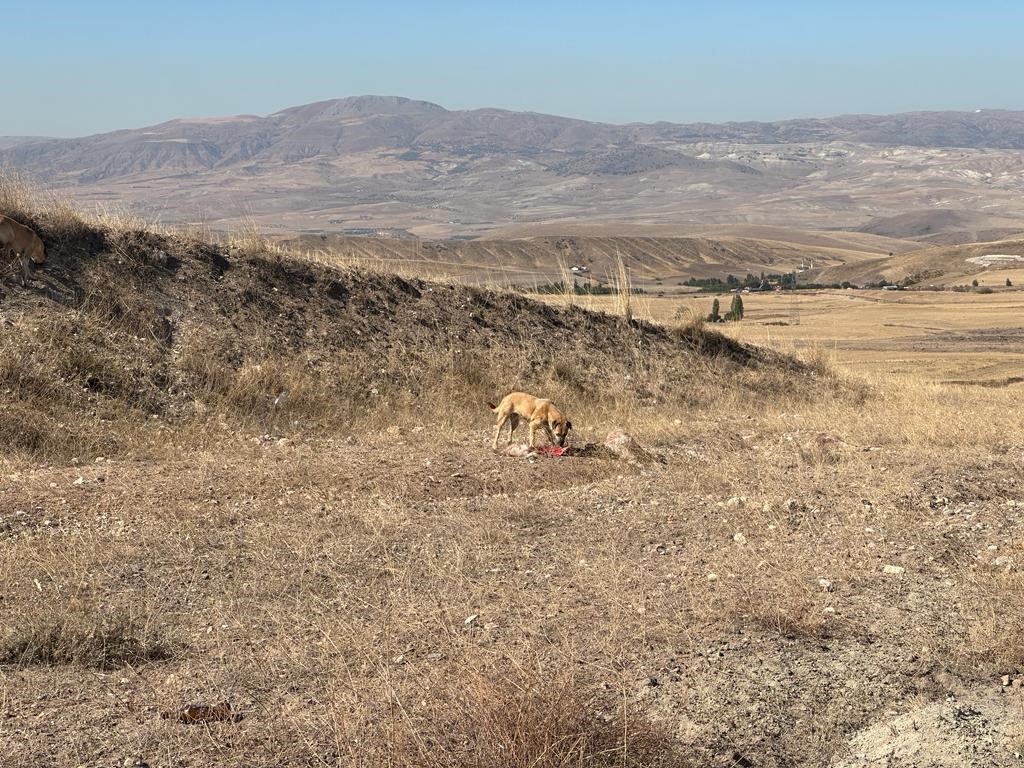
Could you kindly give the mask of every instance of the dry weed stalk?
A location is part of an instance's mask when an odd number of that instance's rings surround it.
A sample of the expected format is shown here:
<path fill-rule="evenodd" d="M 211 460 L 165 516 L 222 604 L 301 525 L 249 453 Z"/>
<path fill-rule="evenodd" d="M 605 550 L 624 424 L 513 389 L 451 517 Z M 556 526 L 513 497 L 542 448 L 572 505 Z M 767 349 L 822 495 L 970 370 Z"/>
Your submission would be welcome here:
<path fill-rule="evenodd" d="M 575 277 L 565 256 L 559 253 L 557 257 L 557 264 L 562 290 L 562 296 L 566 306 L 573 306 L 575 302 Z"/>
<path fill-rule="evenodd" d="M 628 269 L 620 251 L 616 250 L 616 270 L 610 281 L 615 291 L 615 312 L 623 316 L 627 324 L 631 324 L 633 320 L 632 300 L 633 290 L 631 279 Z"/>

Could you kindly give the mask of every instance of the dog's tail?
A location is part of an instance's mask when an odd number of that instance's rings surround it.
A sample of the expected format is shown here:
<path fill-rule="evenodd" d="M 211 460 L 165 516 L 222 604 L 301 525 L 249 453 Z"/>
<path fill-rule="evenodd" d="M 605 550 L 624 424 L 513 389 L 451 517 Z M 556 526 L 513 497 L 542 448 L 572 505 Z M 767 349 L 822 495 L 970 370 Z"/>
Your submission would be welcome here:
<path fill-rule="evenodd" d="M 488 401 L 486 401 L 486 405 L 493 411 L 497 411 L 497 406 Z"/>

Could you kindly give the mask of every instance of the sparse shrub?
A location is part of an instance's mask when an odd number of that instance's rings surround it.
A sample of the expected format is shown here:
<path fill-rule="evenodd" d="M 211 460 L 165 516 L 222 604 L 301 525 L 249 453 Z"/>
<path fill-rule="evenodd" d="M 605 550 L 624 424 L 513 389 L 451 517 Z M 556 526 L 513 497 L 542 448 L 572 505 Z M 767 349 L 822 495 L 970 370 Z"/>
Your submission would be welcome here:
<path fill-rule="evenodd" d="M 977 287 L 979 286 L 979 283 L 977 279 L 973 279 L 971 285 L 976 288 Z"/>
<path fill-rule="evenodd" d="M 982 573 L 972 576 L 965 587 L 961 615 L 969 642 L 966 649 L 957 649 L 967 652 L 975 662 L 990 673 L 1003 673 L 1007 670 L 1024 670 L 1024 648 L 1020 641 L 1024 628 L 1024 614 L 1018 611 L 1008 611 L 1005 606 L 1024 590 L 1024 573 L 1012 572 Z"/>
<path fill-rule="evenodd" d="M 695 307 L 689 304 L 683 304 L 677 308 L 674 314 L 674 318 L 684 331 L 693 334 L 702 334 L 704 330 L 705 316 L 695 309 Z"/>
<path fill-rule="evenodd" d="M 1013 284 L 1010 278 L 1006 278 L 1005 282 L 1005 286 L 1007 287 L 1011 287 L 1014 285 Z"/>
<path fill-rule="evenodd" d="M 731 555 L 739 560 L 734 566 L 738 577 L 725 582 L 715 589 L 720 611 L 732 621 L 742 625 L 753 626 L 795 639 L 812 639 L 830 636 L 835 628 L 822 610 L 824 599 L 811 566 L 771 560 L 762 560 L 756 564 L 739 562 L 743 557 L 743 550 L 738 550 Z"/>
<path fill-rule="evenodd" d="M 550 676 L 518 673 L 497 680 L 494 673 L 476 673 L 434 699 L 444 702 L 442 710 L 418 720 L 412 717 L 401 720 L 392 734 L 390 764 L 399 768 L 428 765 L 438 768 L 681 768 L 687 765 L 670 734 L 614 700 L 602 700 L 595 688 L 563 675 Z"/>
<path fill-rule="evenodd" d="M 26 665 L 75 665 L 107 670 L 148 662 L 166 660 L 173 656 L 173 645 L 160 635 L 139 625 L 125 614 L 106 616 L 91 613 L 62 612 L 58 614 L 33 616 L 23 624 L 13 623 L 8 626 L 6 635 L 0 643 L 0 664 Z"/>

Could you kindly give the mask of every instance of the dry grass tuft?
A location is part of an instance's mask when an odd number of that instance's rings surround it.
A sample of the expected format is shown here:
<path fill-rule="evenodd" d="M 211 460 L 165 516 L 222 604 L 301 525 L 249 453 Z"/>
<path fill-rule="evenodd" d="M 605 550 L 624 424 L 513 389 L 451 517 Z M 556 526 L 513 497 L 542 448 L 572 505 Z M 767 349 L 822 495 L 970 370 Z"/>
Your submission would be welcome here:
<path fill-rule="evenodd" d="M 47 666 L 74 665 L 103 670 L 108 670 L 151 662 L 170 660 L 174 655 L 174 644 L 152 629 L 140 626 L 126 614 L 107 615 L 63 611 L 49 616 L 37 614 L 24 618 L 24 624 L 9 627 L 6 635 L 0 642 L 0 663 L 19 666 L 42 665 Z"/>
<path fill-rule="evenodd" d="M 410 717 L 394 735 L 394 766 L 429 766 L 433 768 L 658 768 L 682 768 L 686 764 L 670 734 L 620 704 L 610 706 L 584 684 L 568 676 L 553 677 L 533 673 L 500 679 L 476 673 L 443 698 L 446 706 L 421 723 Z"/>
<path fill-rule="evenodd" d="M 684 335 L 696 337 L 704 334 L 706 323 L 706 316 L 695 306 L 691 304 L 679 305 L 674 315 L 673 319 L 678 325 Z"/>
<path fill-rule="evenodd" d="M 54 240 L 63 243 L 81 236 L 91 227 L 114 224 L 116 217 L 108 212 L 105 222 L 103 214 L 91 216 L 84 213 L 67 197 L 42 189 L 35 181 L 21 173 L 3 168 L 0 172 L 0 212 L 38 230 L 43 229 L 48 233 L 48 238 L 43 238 L 48 248 Z"/>
<path fill-rule="evenodd" d="M 1024 672 L 1024 645 L 1020 642 L 1024 634 L 1024 613 L 1016 609 L 1016 602 L 1024 587 L 1024 574 L 1020 570 L 1010 571 L 997 567 L 991 567 L 984 571 L 973 574 L 965 586 L 961 612 L 967 641 L 959 650 L 991 674 L 996 675 L 1011 671 L 1017 673 Z"/>
<path fill-rule="evenodd" d="M 748 623 L 790 639 L 816 639 L 829 636 L 831 630 L 820 598 L 821 590 L 812 586 L 813 582 L 798 571 L 794 571 L 792 565 L 776 563 L 771 569 L 763 568 L 759 579 L 736 593 L 736 600 L 729 608 L 730 615 L 743 623 Z"/>
<path fill-rule="evenodd" d="M 243 220 L 242 225 L 231 233 L 228 238 L 229 247 L 249 254 L 263 256 L 282 257 L 289 251 L 268 239 L 261 230 L 257 221 L 251 216 L 246 216 Z"/>

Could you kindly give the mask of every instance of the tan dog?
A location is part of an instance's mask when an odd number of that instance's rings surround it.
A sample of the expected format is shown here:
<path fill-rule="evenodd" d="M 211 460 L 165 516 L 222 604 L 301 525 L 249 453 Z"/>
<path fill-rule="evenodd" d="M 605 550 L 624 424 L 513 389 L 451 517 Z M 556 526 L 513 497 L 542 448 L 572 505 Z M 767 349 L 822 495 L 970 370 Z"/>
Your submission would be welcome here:
<path fill-rule="evenodd" d="M 22 271 L 22 285 L 26 286 L 30 277 L 30 261 L 36 264 L 44 264 L 46 257 L 43 242 L 33 230 L 6 216 L 0 214 L 0 254 L 6 251 L 14 258 L 20 260 Z"/>
<path fill-rule="evenodd" d="M 543 428 L 546 432 L 551 443 L 564 446 L 567 435 L 572 426 L 571 422 L 554 406 L 550 400 L 538 398 L 522 392 L 512 392 L 503 398 L 497 406 L 486 403 L 497 415 L 493 446 L 496 450 L 500 433 L 506 422 L 510 425 L 508 443 L 512 443 L 512 436 L 521 419 L 529 422 L 529 447 L 535 447 L 536 434 L 537 430 Z"/>

